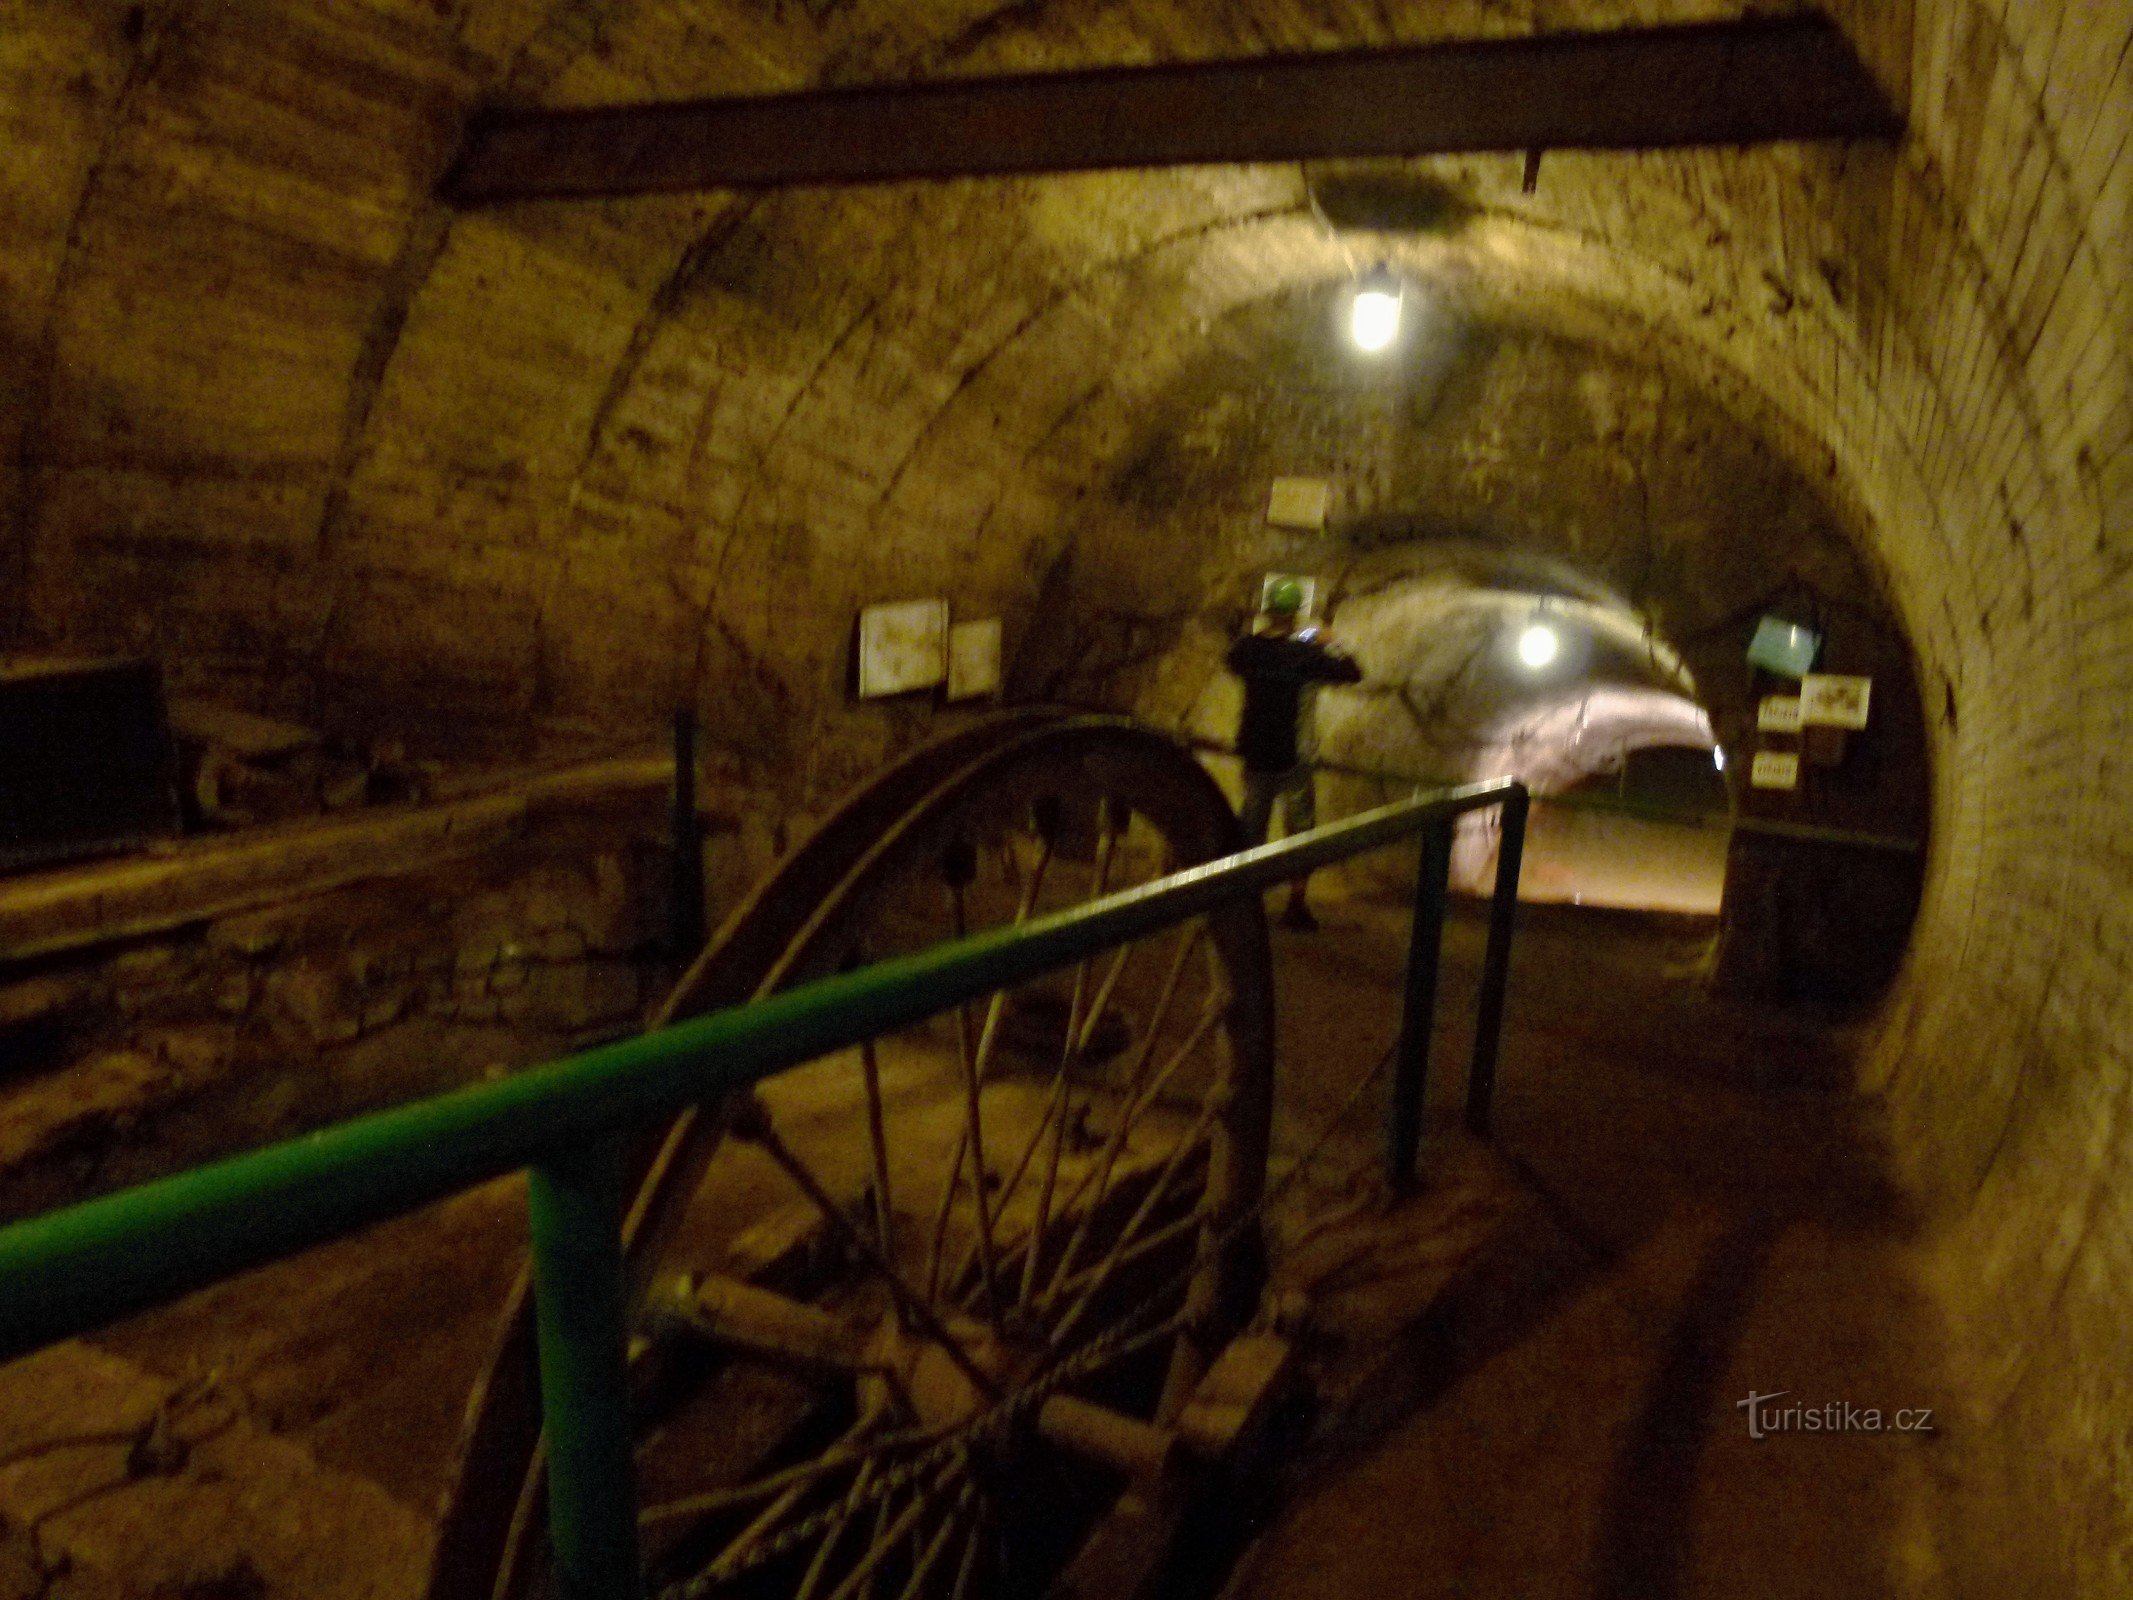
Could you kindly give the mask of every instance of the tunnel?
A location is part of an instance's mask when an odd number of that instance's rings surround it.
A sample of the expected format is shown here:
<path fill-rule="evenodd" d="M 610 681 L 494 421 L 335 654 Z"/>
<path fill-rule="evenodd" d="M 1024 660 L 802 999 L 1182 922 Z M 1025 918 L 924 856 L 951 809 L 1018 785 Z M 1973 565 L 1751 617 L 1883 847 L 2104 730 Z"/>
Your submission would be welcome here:
<path fill-rule="evenodd" d="M 13 0 L 0 20 L 0 1207 L 12 1224 L 384 1109 L 526 1081 L 538 1064 L 1237 854 L 1239 682 L 1225 661 L 1284 576 L 1306 581 L 1302 621 L 1361 670 L 1311 700 L 1318 825 L 1506 778 L 1533 796 L 1492 1136 L 1463 1133 L 1440 1065 L 1419 1195 L 1327 1190 L 1313 1127 L 1369 1170 L 1418 882 L 1411 848 L 1324 867 L 1313 935 L 1232 908 L 1184 945 L 1058 974 L 761 1091 L 778 1127 L 702 1184 L 746 1229 L 670 1219 L 727 1265 L 660 1314 L 849 1378 L 840 1410 L 794 1422 L 793 1377 L 712 1372 L 707 1416 L 785 1419 L 777 1448 L 840 1461 L 897 1400 L 923 1453 L 1028 1377 L 1001 1295 L 1097 1318 L 1117 1282 L 1045 1233 L 1062 1158 L 1160 1220 L 1177 1169 L 1221 1225 L 1180 1258 L 1175 1343 L 1047 1378 L 1000 1428 L 1038 1462 L 1029 1495 L 943 1477 L 949 1521 L 858 1480 L 880 1556 L 796 1557 L 770 1516 L 676 1489 L 646 1514 L 647 1559 L 713 1593 L 1158 1593 L 2115 1595 L 2133 1592 L 2133 1067 L 2126 1048 L 2125 615 L 2133 521 L 2133 12 L 2120 0 L 1348 4 L 1346 0 L 333 0 Z M 455 1543 L 470 1518 L 523 1534 L 542 1476 L 522 1314 L 526 1199 L 508 1178 L 0 1366 L 0 1575 L 25 1596 L 550 1593 Z M 1263 1348 L 1367 1348 L 1333 1425 L 1284 1402 L 1261 1471 L 1176 1494 L 1217 1326 L 1240 1373 Z M 945 1174 L 983 1224 L 958 1267 L 934 1220 L 929 1277 L 963 1295 L 954 1313 L 819 1286 L 823 1260 L 895 1255 L 903 1205 Z M 1478 809 L 1449 835 L 1446 994 L 1479 990 L 1505 822 Z M 784 1237 L 765 1197 L 835 1122 L 836 1248 Z M 984 1051 L 1031 1074 L 1000 1086 L 1002 1180 L 978 1143 Z M 1376 134 L 1378 70 L 1399 70 L 1427 142 Z M 1800 726 L 1811 682 L 1862 685 L 1856 721 Z M 994 1263 L 988 1197 L 1039 1209 L 1014 1258 Z M 1428 1293 L 1339 1287 L 1385 1253 Z M 1143 1164 L 1125 1130 L 1142 1107 L 1183 1155 Z M 1238 1253 L 1256 1173 L 1274 1264 Z M 868 1165 L 884 1102 L 914 1141 Z M 1361 340 L 1360 293 L 1386 293 L 1398 320 Z M 1111 1085 L 1070 1116 L 1069 1057 Z M 652 1505 L 675 1452 L 652 1440 L 638 1466 Z M 1444 1002 L 1437 1057 L 1479 1048 Z M 1913 1438 L 1848 1419 L 1930 1411 Z M 916 627 L 930 675 L 892 677 Z"/>

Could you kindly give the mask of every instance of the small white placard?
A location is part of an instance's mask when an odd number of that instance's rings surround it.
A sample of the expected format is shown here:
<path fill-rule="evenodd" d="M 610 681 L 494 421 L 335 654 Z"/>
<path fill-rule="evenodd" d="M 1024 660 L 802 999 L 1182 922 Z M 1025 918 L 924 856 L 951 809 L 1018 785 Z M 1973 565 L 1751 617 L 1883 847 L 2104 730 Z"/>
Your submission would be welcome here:
<path fill-rule="evenodd" d="M 1272 525 L 1316 531 L 1323 529 L 1327 521 L 1331 486 L 1327 479 L 1304 477 L 1276 477 L 1271 488 L 1267 519 Z"/>
<path fill-rule="evenodd" d="M 1298 618 L 1308 618 L 1317 615 L 1316 593 L 1317 587 L 1317 578 L 1301 575 L 1270 572 L 1263 577 L 1260 595 L 1260 612 L 1268 611 L 1268 597 L 1276 584 L 1285 581 L 1295 582 L 1302 591 L 1302 601 L 1297 613 Z"/>
<path fill-rule="evenodd" d="M 1797 733 L 1801 726 L 1801 702 L 1798 696 L 1774 696 L 1764 696 L 1758 706 L 1757 727 L 1759 731 L 1787 733 Z"/>
<path fill-rule="evenodd" d="M 1758 789 L 1793 790 L 1798 787 L 1799 757 L 1795 752 L 1757 751 L 1751 769 L 1751 786 Z"/>
<path fill-rule="evenodd" d="M 1867 727 L 1871 681 L 1870 677 L 1821 674 L 1808 674 L 1801 679 L 1800 705 L 1802 725 L 1857 730 Z"/>
<path fill-rule="evenodd" d="M 997 693 L 1001 683 L 1002 647 L 1002 624 L 998 617 L 954 624 L 950 629 L 948 651 L 947 697 L 951 702 Z"/>
<path fill-rule="evenodd" d="M 929 688 L 942 683 L 947 674 L 948 602 L 943 599 L 925 599 L 868 606 L 860 613 L 858 653 L 858 692 L 862 698 L 880 697 Z"/>

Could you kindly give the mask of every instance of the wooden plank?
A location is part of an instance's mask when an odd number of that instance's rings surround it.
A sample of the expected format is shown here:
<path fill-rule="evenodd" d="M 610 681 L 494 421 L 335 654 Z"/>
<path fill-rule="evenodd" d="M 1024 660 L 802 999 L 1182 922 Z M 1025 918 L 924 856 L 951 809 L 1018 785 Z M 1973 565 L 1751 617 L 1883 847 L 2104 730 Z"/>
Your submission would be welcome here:
<path fill-rule="evenodd" d="M 1272 1333 L 1253 1333 L 1232 1340 L 1192 1394 L 1178 1421 L 1178 1434 L 1188 1450 L 1204 1461 L 1236 1465 L 1238 1457 L 1252 1454 L 1272 1410 L 1288 1382 L 1294 1359 L 1294 1348 L 1288 1340 Z"/>
<path fill-rule="evenodd" d="M 705 1337 L 770 1361 L 847 1375 L 867 1369 L 874 1360 L 871 1333 L 813 1305 L 732 1277 L 715 1274 L 684 1283 L 684 1293 L 670 1302 L 653 1301 L 656 1308 L 672 1310 Z"/>
<path fill-rule="evenodd" d="M 520 783 L 503 792 L 424 807 L 306 821 L 230 835 L 174 843 L 149 854 L 0 882 L 0 962 L 12 962 L 119 939 L 135 938 L 283 900 L 294 899 L 474 855 L 519 834 L 532 811 L 587 803 L 611 795 L 658 791 L 672 784 L 671 758 L 640 758 L 586 764 Z"/>
<path fill-rule="evenodd" d="M 730 98 L 556 110 L 494 109 L 476 115 L 445 192 L 462 206 L 540 197 L 593 197 L 782 184 L 850 184 L 907 179 L 1502 150 L 1659 148 L 1812 139 L 1897 138 L 1903 123 L 1837 27 L 1817 15 L 1795 16 L 1127 68 L 1109 68 Z"/>
<path fill-rule="evenodd" d="M 1165 1578 L 1183 1519 L 1195 1503 L 1226 1492 L 1236 1473 L 1250 1473 L 1268 1416 L 1293 1371 L 1294 1349 L 1289 1341 L 1270 1333 L 1246 1333 L 1230 1343 L 1197 1385 L 1179 1416 L 1175 1434 L 1164 1433 L 1161 1456 L 1151 1453 L 1132 1484 L 1098 1523 L 1048 1594 L 1046 1600 L 1152 1600 L 1166 1591 Z M 1177 1460 L 1171 1446 L 1180 1446 L 1188 1461 Z"/>
<path fill-rule="evenodd" d="M 1038 1431 L 1046 1440 L 1087 1460 L 1110 1466 L 1134 1479 L 1151 1482 L 1165 1476 L 1175 1465 L 1179 1442 L 1176 1433 L 1136 1418 L 1070 1395 L 1055 1394 L 1044 1400 L 1037 1417 Z"/>

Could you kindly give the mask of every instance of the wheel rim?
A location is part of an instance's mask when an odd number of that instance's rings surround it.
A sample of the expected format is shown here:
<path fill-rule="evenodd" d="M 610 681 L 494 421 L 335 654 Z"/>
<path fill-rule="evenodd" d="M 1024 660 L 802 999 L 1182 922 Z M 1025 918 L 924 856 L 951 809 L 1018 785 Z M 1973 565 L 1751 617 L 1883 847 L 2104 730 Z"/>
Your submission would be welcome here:
<path fill-rule="evenodd" d="M 640 1368 L 712 1381 L 767 1365 L 789 1380 L 787 1430 L 738 1468 L 700 1442 L 733 1427 L 687 1383 L 650 1382 L 640 1455 L 648 1553 L 656 1582 L 695 1579 L 694 1593 L 783 1595 L 805 1600 L 968 1595 L 1030 1586 L 1063 1556 L 1058 1537 L 1087 1523 L 1156 1433 L 1256 1294 L 1259 1259 L 1252 1215 L 1263 1179 L 1271 1087 L 1266 935 L 1257 901 L 1251 902 L 781 1076 L 749 1101 L 684 1121 L 668 1137 L 632 1217 L 653 1352 Z M 757 994 L 976 929 L 1080 902 L 1239 848 L 1233 815 L 1204 771 L 1167 739 L 1108 718 L 1012 728 L 909 806 L 867 846 L 761 972 Z M 761 1195 L 766 1172 L 789 1184 L 848 1263 L 797 1297 L 695 1270 L 717 1257 L 715 1235 Z M 537 1469 L 528 1475 L 495 1593 L 539 1592 Z M 1031 1523 L 1011 1511 L 1041 1494 L 1047 1514 Z"/>

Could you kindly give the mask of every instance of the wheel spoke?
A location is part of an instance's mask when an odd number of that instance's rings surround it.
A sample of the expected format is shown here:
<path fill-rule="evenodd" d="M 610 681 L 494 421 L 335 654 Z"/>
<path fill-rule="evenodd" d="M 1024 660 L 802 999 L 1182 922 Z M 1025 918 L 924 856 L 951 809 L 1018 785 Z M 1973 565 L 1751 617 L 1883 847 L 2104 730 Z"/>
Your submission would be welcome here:
<path fill-rule="evenodd" d="M 967 1126 L 958 1133 L 957 1142 L 946 1171 L 932 1221 L 925 1278 L 928 1298 L 937 1297 L 940 1289 L 940 1266 L 948 1220 L 964 1167 L 969 1135 Z M 997 990 L 990 998 L 974 1057 L 972 1070 L 981 1088 L 994 1051 L 1007 991 Z M 1013 922 L 1018 926 L 1024 924 L 1032 913 L 1053 857 L 1053 844 L 1049 837 L 1041 839 L 1037 862 L 1023 887 Z M 967 1010 L 958 1008 L 958 1046 L 964 1049 L 967 1036 Z"/>
<path fill-rule="evenodd" d="M 924 1591 L 926 1581 L 945 1552 L 954 1533 L 963 1526 L 975 1496 L 974 1486 L 967 1482 L 948 1516 L 924 1547 L 914 1568 L 900 1595 L 898 1600 L 916 1600 Z"/>
<path fill-rule="evenodd" d="M 1205 1137 L 1220 1107 L 1220 1094 L 1211 1092 L 1188 1133 L 1175 1146 L 1159 1177 L 1119 1235 L 1093 1278 L 1050 1335 L 1053 1346 L 1058 1348 L 1118 1268 L 1122 1254 L 1167 1193 L 1183 1163 L 1184 1156 Z M 1047 1309 L 1059 1299 L 1056 1282 L 1043 1303 Z"/>
<path fill-rule="evenodd" d="M 1134 1054 L 1123 1093 L 1129 1110 L 1138 1098 L 1160 1034 L 1190 956 L 1204 935 L 1204 924 L 1196 922 L 1184 932 L 1167 973 L 1149 1024 Z M 1098 1213 L 1132 1119 L 1124 1116 L 1107 1141 L 1093 1172 L 1097 1186 L 1095 1198 L 1087 1205 L 1055 1271 L 1055 1283 L 1070 1271 L 1087 1241 L 1087 1235 Z M 1086 1173 L 1067 1209 L 1072 1210 L 1091 1178 Z M 1201 1031 L 1197 1026 L 1187 1042 L 1187 1049 L 1196 1048 Z M 1186 1052 L 1182 1051 L 1172 1056 L 1173 1065 Z"/>
<path fill-rule="evenodd" d="M 810 1491 L 813 1480 L 802 1478 L 791 1482 L 729 1542 L 702 1572 L 714 1582 L 734 1574 L 791 1513 Z M 857 1420 L 832 1449 L 832 1455 L 846 1449 L 872 1431 L 876 1424 L 877 1413 L 870 1411 Z"/>
<path fill-rule="evenodd" d="M 916 1495 L 908 1506 L 884 1527 L 878 1528 L 874 1541 L 864 1557 L 831 1594 L 830 1600 L 850 1600 L 864 1586 L 870 1586 L 874 1574 L 918 1523 L 933 1502 L 936 1493 L 962 1471 L 963 1458 L 959 1455 L 954 1462 Z"/>
<path fill-rule="evenodd" d="M 1086 1051 L 1099 1021 L 1110 1003 L 1129 958 L 1138 945 L 1137 941 L 1119 947 L 1099 985 L 1096 995 L 1083 1021 L 1079 1036 L 1075 1041 L 1076 1054 Z"/>
<path fill-rule="evenodd" d="M 980 1505 L 970 1523 L 962 1557 L 949 1600 L 965 1600 L 973 1577 L 983 1537 L 985 1518 L 984 1507 Z"/>
<path fill-rule="evenodd" d="M 1024 1144 L 1013 1169 L 1003 1186 L 996 1207 L 996 1214 L 1004 1215 L 1017 1194 L 1036 1153 L 1059 1113 L 1062 1101 L 1059 1080 L 1055 1078 L 1053 1091 L 1048 1095 L 1044 1112 Z M 961 1303 L 968 1304 L 970 1294 L 960 1290 L 976 1265 L 976 1248 L 974 1242 L 965 1252 L 960 1264 L 945 1282 L 949 1293 L 960 1297 Z M 1026 1230 L 1015 1239 L 996 1249 L 996 1258 L 1003 1263 L 1011 1259 L 1017 1250 L 1026 1248 L 1032 1235 Z"/>
<path fill-rule="evenodd" d="M 961 1183 L 965 1151 L 965 1135 L 960 1131 L 932 1218 L 925 1281 L 927 1299 L 937 1299 L 940 1291 L 940 1267 L 949 1217 Z M 969 1259 L 974 1259 L 976 1246 L 973 1242 Z"/>
<path fill-rule="evenodd" d="M 795 1483 L 783 1491 L 736 1536 L 704 1571 L 714 1581 L 720 1581 L 734 1574 L 765 1538 L 781 1524 L 808 1492 L 808 1484 Z"/>
<path fill-rule="evenodd" d="M 1070 1016 L 1069 1042 L 1063 1050 L 1040 1126 L 1033 1135 L 1029 1148 L 1032 1153 L 1049 1129 L 1049 1148 L 1034 1219 L 1024 1236 L 1026 1248 L 1016 1305 L 1026 1307 L 1032 1296 L 1045 1233 L 1049 1223 L 1066 1128 L 1070 1119 L 1068 1108 L 1071 1097 L 1069 1068 L 1073 1053 L 1071 1044 L 1073 1016 L 1078 1015 L 1084 974 L 1077 974 L 1074 995 L 1074 1008 Z"/>
<path fill-rule="evenodd" d="M 844 1515 L 831 1524 L 810 1562 L 794 1600 L 811 1600 L 828 1568 L 831 1557 L 842 1541 L 844 1532 L 862 1504 L 865 1491 L 873 1480 L 875 1461 L 871 1458 L 862 1463 L 853 1483 L 843 1502 Z"/>
<path fill-rule="evenodd" d="M 740 1486 L 710 1491 L 647 1507 L 640 1514 L 640 1525 L 648 1527 L 673 1521 L 737 1510 L 769 1496 L 778 1495 L 794 1484 L 808 1486 L 827 1475 L 855 1465 L 868 1472 L 882 1457 L 899 1450 L 937 1443 L 945 1435 L 942 1430 L 908 1428 L 875 1435 L 862 1449 L 838 1445 L 813 1460 L 798 1463 Z"/>
<path fill-rule="evenodd" d="M 869 1553 L 882 1549 L 891 1543 L 890 1525 L 898 1500 L 903 1499 L 904 1491 L 897 1490 L 879 1501 L 876 1507 L 871 1536 L 866 1551 L 862 1553 L 863 1561 Z M 876 1591 L 872 1575 L 868 1573 L 860 1590 L 866 1600 L 873 1600 Z"/>
<path fill-rule="evenodd" d="M 1137 1094 L 1127 1099 L 1121 1107 L 1120 1119 L 1107 1136 L 1107 1162 L 1085 1173 L 1070 1200 L 1077 1205 L 1089 1182 L 1100 1178 L 1099 1190 L 1090 1207 L 1099 1207 L 1108 1194 L 1115 1163 L 1129 1145 L 1131 1134 L 1145 1111 L 1156 1103 L 1174 1075 L 1192 1058 L 1219 1022 L 1219 1010 L 1211 1006 L 1204 1012 L 1190 1033 Z"/>
<path fill-rule="evenodd" d="M 993 1378 L 977 1365 L 940 1320 L 929 1302 L 914 1291 L 877 1244 L 853 1223 L 807 1166 L 790 1151 L 765 1115 L 759 1114 L 735 1129 L 756 1142 L 819 1209 L 830 1227 L 884 1280 L 910 1324 L 940 1345 L 947 1356 L 989 1401 L 1000 1399 L 1000 1391 Z"/>
<path fill-rule="evenodd" d="M 879 1241 L 884 1254 L 893 1260 L 895 1249 L 892 1200 L 879 1064 L 875 1040 L 869 1038 L 861 1043 L 860 1050 L 867 1104 L 870 1156 L 872 1164 L 874 1209 Z"/>
<path fill-rule="evenodd" d="M 1071 1119 L 1072 1069 L 1081 1054 L 1085 1029 L 1101 1011 L 1091 1012 L 1085 1022 L 1083 1008 L 1088 996 L 1090 962 L 1086 957 L 1076 965 L 1068 1016 L 1046 1119 L 1050 1126 L 1050 1145 L 1016 1302 L 1018 1306 L 1027 1306 L 1033 1296 L 1055 1192 L 1066 1130 Z M 1111 801 L 1103 798 L 1098 805 L 1098 841 L 1091 873 L 1090 901 L 1102 899 L 1107 888 L 1117 833 L 1113 830 Z"/>
<path fill-rule="evenodd" d="M 1136 1099 L 1122 1109 L 1121 1120 L 1107 1137 L 1108 1164 L 1101 1162 L 1085 1167 L 1056 1209 L 1059 1216 L 1083 1216 L 1078 1209 L 1093 1182 L 1103 1178 L 1091 1208 L 1100 1206 L 1109 1193 L 1109 1183 L 1140 1114 L 1153 1104 L 1176 1070 L 1190 1058 L 1218 1021 L 1219 1012 L 1204 1012 L 1201 1020 Z M 1030 1136 L 1005 1191 L 1001 1211 L 1015 1192 L 1037 1147 L 1052 1126 L 1060 1105 L 1056 1096 L 1048 1102 L 1045 1115 Z M 1041 1234 L 1034 1226 L 1002 1244 L 998 1252 L 1001 1262 L 1009 1262 L 1019 1253 L 1028 1251 Z M 958 1286 L 968 1277 L 974 1264 L 969 1252 L 950 1283 Z"/>
<path fill-rule="evenodd" d="M 1086 1167 L 1056 1209 L 1057 1216 L 1074 1216 L 1091 1183 L 1101 1173 L 1103 1180 L 1092 1205 L 1101 1205 L 1109 1187 L 1112 1165 L 1116 1165 L 1133 1123 L 1168 1082 L 1171 1074 L 1195 1051 L 1219 1019 L 1212 1013 L 1205 1014 L 1154 1077 L 1154 1083 L 1135 1101 L 1128 1103 L 1123 1129 L 1116 1129 L 1116 1148 L 1106 1148 L 1104 1160 L 1094 1167 Z M 1045 1101 L 1045 1110 L 1026 1141 L 998 1201 L 998 1212 L 1004 1214 L 1021 1187 L 1031 1161 L 1048 1132 L 1054 1134 L 1053 1167 L 1047 1171 L 1047 1182 L 1055 1181 L 1066 1131 L 1073 1123 L 1060 1077 L 1054 1077 L 1054 1090 Z M 1036 1223 L 996 1250 L 999 1261 L 1010 1261 L 1018 1253 L 1040 1246 L 1055 1209 L 1050 1204 L 1042 1208 Z M 968 1249 L 949 1282 L 952 1290 L 967 1279 L 975 1262 L 975 1254 Z M 1029 1303 L 1032 1292 L 1026 1283 L 1018 1303 Z"/>
<path fill-rule="evenodd" d="M 1096 1282 L 1100 1274 L 1121 1268 L 1159 1252 L 1202 1227 L 1204 1220 L 1202 1213 L 1196 1209 L 1192 1214 L 1177 1219 L 1137 1242 L 1120 1249 L 1104 1261 L 1083 1269 L 1059 1287 L 1061 1295 L 1072 1294 Z"/>
<path fill-rule="evenodd" d="M 1023 926 L 1032 915 L 1053 858 L 1052 841 L 1045 839 L 1040 842 L 1038 859 L 1018 899 L 1012 925 Z M 987 1074 L 996 1041 L 1006 995 L 1006 990 L 999 990 L 989 998 L 985 1022 L 980 1033 L 976 1057 L 981 1084 Z"/>
<path fill-rule="evenodd" d="M 968 1007 L 958 1006 L 956 1020 L 957 1057 L 962 1076 L 965 1118 L 963 1148 L 970 1166 L 972 1206 L 977 1229 L 977 1246 L 985 1296 L 991 1319 L 997 1324 L 1003 1311 L 996 1272 L 991 1208 L 987 1188 L 983 1125 L 977 1057 L 971 1040 Z M 955 888 L 957 938 L 962 937 L 965 925 L 962 890 Z M 937 1284 L 929 1281 L 929 1294 L 937 1293 Z"/>

